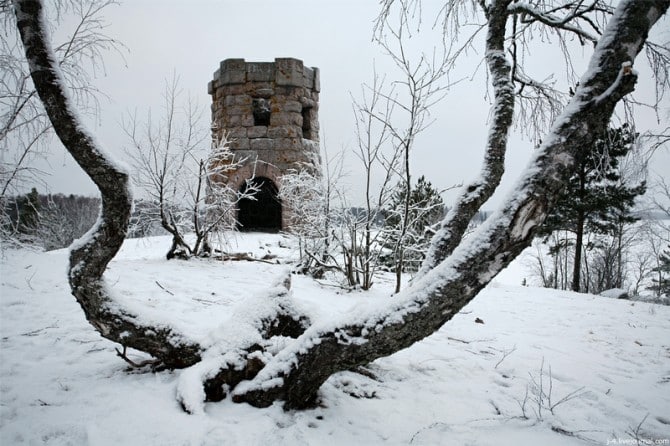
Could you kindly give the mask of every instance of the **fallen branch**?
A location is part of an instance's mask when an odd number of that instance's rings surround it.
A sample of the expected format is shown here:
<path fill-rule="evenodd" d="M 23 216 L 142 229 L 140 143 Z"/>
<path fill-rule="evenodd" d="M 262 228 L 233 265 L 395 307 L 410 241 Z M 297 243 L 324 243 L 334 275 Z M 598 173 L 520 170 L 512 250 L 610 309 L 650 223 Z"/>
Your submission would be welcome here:
<path fill-rule="evenodd" d="M 158 359 L 150 359 L 142 361 L 137 363 L 130 359 L 126 354 L 126 346 L 123 346 L 123 352 L 122 352 L 115 348 L 116 354 L 120 357 L 132 367 L 137 369 L 142 368 L 147 366 L 151 366 L 152 370 L 155 370 L 161 367 L 163 362 Z"/>
<path fill-rule="evenodd" d="M 333 265 L 324 263 L 323 261 L 319 259 L 312 253 L 308 250 L 305 250 L 305 253 L 315 262 L 318 267 L 324 269 L 322 270 L 331 271 L 336 271 L 343 272 L 343 269 L 338 265 Z"/>
<path fill-rule="evenodd" d="M 249 261 L 260 262 L 274 265 L 279 263 L 278 260 L 273 262 L 272 260 L 277 258 L 277 255 L 267 254 L 260 258 L 254 257 L 251 253 L 242 252 L 240 253 L 222 253 L 220 256 L 216 257 L 218 260 L 227 261 Z"/>
<path fill-rule="evenodd" d="M 168 290 L 164 287 L 157 281 L 154 282 L 158 285 L 158 286 L 169 294 L 173 296 L 174 296 L 174 292 L 173 294 L 172 292 Z"/>

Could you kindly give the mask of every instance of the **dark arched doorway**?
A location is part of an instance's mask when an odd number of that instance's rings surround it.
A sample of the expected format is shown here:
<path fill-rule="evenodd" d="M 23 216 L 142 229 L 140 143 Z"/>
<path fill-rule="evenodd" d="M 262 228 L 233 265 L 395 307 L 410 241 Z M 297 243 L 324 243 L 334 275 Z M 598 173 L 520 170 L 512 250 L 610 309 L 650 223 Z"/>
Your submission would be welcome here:
<path fill-rule="evenodd" d="M 259 190 L 250 198 L 243 199 L 239 202 L 238 221 L 238 229 L 242 231 L 277 232 L 282 229 L 282 208 L 280 199 L 278 197 L 278 190 L 276 186 L 270 179 L 263 177 L 257 177 L 250 181 L 250 185 L 244 184 L 241 189 L 241 192 L 246 192 L 251 184 Z"/>

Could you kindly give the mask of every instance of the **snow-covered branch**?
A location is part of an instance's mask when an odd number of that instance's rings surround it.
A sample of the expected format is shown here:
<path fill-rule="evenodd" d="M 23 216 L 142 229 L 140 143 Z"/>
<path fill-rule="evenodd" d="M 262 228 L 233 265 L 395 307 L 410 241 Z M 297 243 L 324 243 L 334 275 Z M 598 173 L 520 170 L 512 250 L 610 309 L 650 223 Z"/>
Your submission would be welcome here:
<path fill-rule="evenodd" d="M 43 157 L 49 149 L 48 144 L 53 133 L 50 122 L 40 101 L 32 81 L 29 67 L 25 58 L 10 1 L 6 1 L 0 11 L 0 21 L 5 27 L 0 39 L 0 72 L 0 149 L 3 153 L 3 158 L 0 162 L 0 197 L 6 198 L 8 194 L 17 193 L 31 182 L 35 184 L 44 182 L 45 173 L 31 166 L 31 161 Z M 98 97 L 103 94 L 95 87 L 93 79 L 97 73 L 104 70 L 104 58 L 113 52 L 123 56 L 123 44 L 106 34 L 106 24 L 102 16 L 110 7 L 118 3 L 114 0 L 74 0 L 47 5 L 47 20 L 51 27 L 55 24 L 66 32 L 65 39 L 52 50 L 62 73 L 62 78 L 69 89 L 71 97 L 78 108 L 94 114 L 99 110 Z M 71 21 L 72 32 L 64 25 Z"/>
<path fill-rule="evenodd" d="M 417 276 L 422 276 L 448 256 L 460 242 L 468 227 L 472 218 L 483 204 L 495 192 L 504 172 L 504 162 L 509 130 L 513 122 L 515 98 L 513 83 L 510 76 L 511 66 L 506 57 L 504 49 L 505 33 L 508 16 L 505 10 L 510 1 L 492 3 L 488 10 L 489 21 L 486 43 L 486 61 L 490 74 L 495 100 L 492 111 L 492 123 L 489 130 L 483 165 L 479 177 L 464 187 L 454 206 L 450 209 L 430 247 L 425 260 Z"/>
<path fill-rule="evenodd" d="M 586 7 L 582 7 L 578 4 L 575 4 L 573 9 L 563 17 L 559 17 L 551 12 L 542 11 L 530 4 L 525 2 L 516 2 L 509 5 L 507 9 L 510 14 L 520 14 L 522 18 L 522 23 L 532 23 L 532 21 L 537 21 L 547 26 L 567 31 L 573 33 L 582 39 L 589 41 L 595 44 L 598 40 L 598 35 L 590 33 L 581 27 L 572 23 L 578 19 L 582 19 L 590 12 L 603 8 L 600 1 L 595 1 Z M 586 23 L 594 23 L 589 21 Z"/>
<path fill-rule="evenodd" d="M 178 366 L 199 361 L 199 347 L 188 342 L 184 337 L 168 328 L 148 327 L 137 323 L 133 316 L 122 312 L 116 313 L 107 288 L 102 278 L 107 265 L 117 252 L 125 237 L 130 216 L 132 197 L 128 184 L 128 173 L 108 156 L 81 123 L 64 83 L 57 59 L 51 49 L 44 19 L 43 6 L 39 0 L 18 0 L 14 3 L 17 22 L 34 84 L 56 133 L 73 157 L 99 188 L 102 196 L 101 214 L 96 225 L 85 236 L 72 246 L 70 256 L 69 280 L 72 291 L 91 324 L 106 338 L 150 353 L 169 366 Z"/>

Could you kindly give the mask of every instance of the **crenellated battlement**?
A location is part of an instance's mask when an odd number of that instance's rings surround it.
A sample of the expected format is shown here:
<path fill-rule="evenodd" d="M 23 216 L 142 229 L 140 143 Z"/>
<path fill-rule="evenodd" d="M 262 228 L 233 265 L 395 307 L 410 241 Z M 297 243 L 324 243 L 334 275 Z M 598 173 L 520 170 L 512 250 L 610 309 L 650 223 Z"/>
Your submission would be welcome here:
<path fill-rule="evenodd" d="M 226 85 L 244 84 L 248 82 L 272 82 L 279 86 L 303 87 L 318 93 L 320 89 L 319 69 L 315 67 L 305 67 L 301 60 L 292 58 L 276 58 L 274 62 L 247 62 L 243 59 L 227 59 L 221 62 L 219 69 L 214 72 L 213 79 L 208 85 L 208 93 L 213 94 L 216 89 Z"/>

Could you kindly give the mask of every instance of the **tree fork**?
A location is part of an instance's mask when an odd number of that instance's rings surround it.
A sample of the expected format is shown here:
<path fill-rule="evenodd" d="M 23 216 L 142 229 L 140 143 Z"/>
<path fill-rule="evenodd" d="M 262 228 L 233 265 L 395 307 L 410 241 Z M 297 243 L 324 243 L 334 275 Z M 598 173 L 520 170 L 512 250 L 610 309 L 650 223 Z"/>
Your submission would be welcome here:
<path fill-rule="evenodd" d="M 244 401 L 263 408 L 278 400 L 285 400 L 285 409 L 301 409 L 315 401 L 318 389 L 330 375 L 393 353 L 407 347 L 431 334 L 448 321 L 523 250 L 530 245 L 536 230 L 543 221 L 564 185 L 566 174 L 573 166 L 575 157 L 584 147 L 589 147 L 606 128 L 617 103 L 623 96 L 633 91 L 637 76 L 630 66 L 642 47 L 652 26 L 670 7 L 670 0 L 628 0 L 619 4 L 592 56 L 588 72 L 583 78 L 574 97 L 554 124 L 549 136 L 535 154 L 530 166 L 525 172 L 513 196 L 501 208 L 468 242 L 459 245 L 450 256 L 398 297 L 385 314 L 360 315 L 360 322 L 322 331 L 313 327 L 275 359 L 251 381 L 240 384 L 234 392 L 234 401 Z"/>

